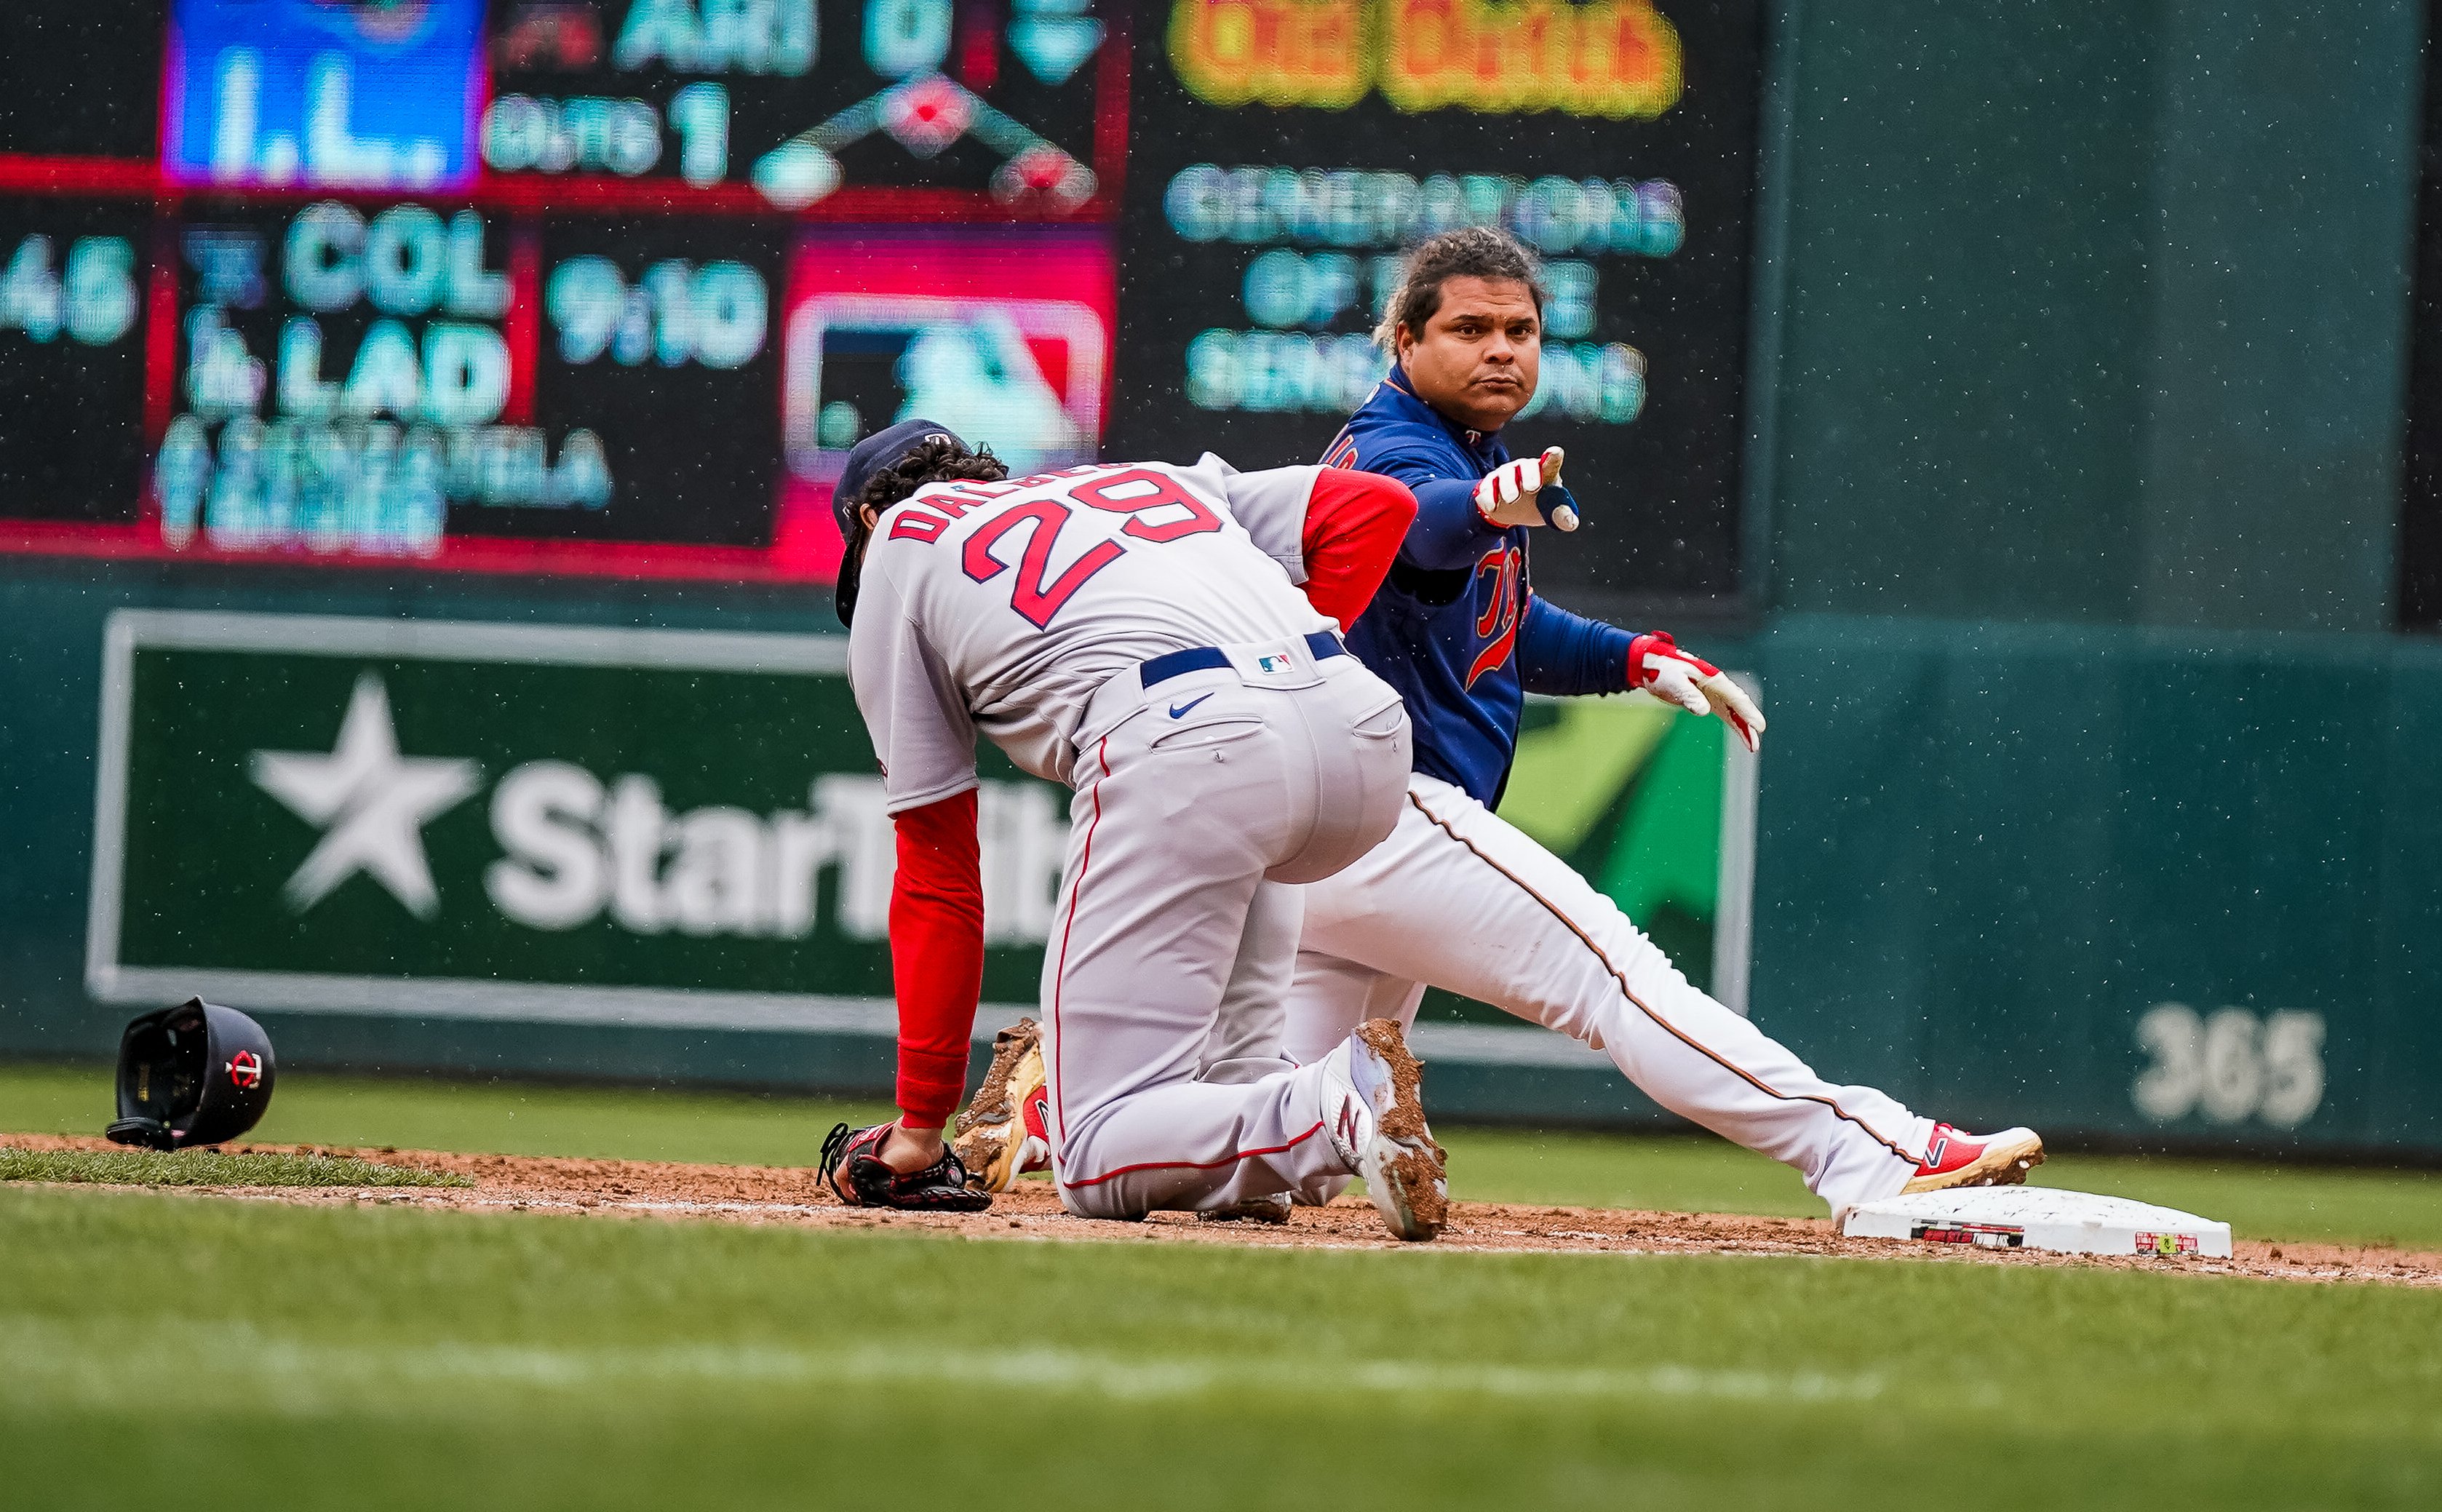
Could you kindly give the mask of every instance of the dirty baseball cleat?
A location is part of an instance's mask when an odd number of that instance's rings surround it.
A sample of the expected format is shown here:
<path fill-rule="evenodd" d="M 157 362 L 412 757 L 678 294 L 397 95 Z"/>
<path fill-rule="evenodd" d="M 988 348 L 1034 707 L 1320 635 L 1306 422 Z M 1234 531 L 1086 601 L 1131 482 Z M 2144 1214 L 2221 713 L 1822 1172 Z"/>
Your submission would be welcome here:
<path fill-rule="evenodd" d="M 978 1189 L 989 1192 L 1008 1192 L 1021 1174 L 1049 1169 L 1048 1084 L 1039 1027 L 1031 1018 L 1023 1018 L 995 1035 L 993 1061 L 971 1103 L 955 1120 L 953 1148 L 971 1175 L 968 1179 Z"/>
<path fill-rule="evenodd" d="M 1220 1208 L 1198 1210 L 1194 1215 L 1199 1221 L 1212 1222 L 1248 1221 L 1276 1225 L 1287 1224 L 1290 1216 L 1291 1197 L 1285 1193 L 1250 1198 Z"/>
<path fill-rule="evenodd" d="M 1421 1105 L 1421 1063 L 1410 1052 L 1396 1021 L 1379 1017 L 1369 1020 L 1321 1062 L 1326 1081 L 1324 1114 L 1329 1137 L 1339 1153 L 1368 1184 L 1368 1194 L 1394 1236 L 1408 1240 L 1431 1240 L 1441 1230 L 1449 1211 L 1445 1152 L 1432 1141 Z"/>
<path fill-rule="evenodd" d="M 1968 1187 L 2022 1184 L 2031 1167 L 2044 1162 L 2045 1155 L 2039 1136 L 2025 1127 L 2013 1127 L 1990 1136 L 1971 1135 L 1947 1123 L 1935 1124 L 1926 1157 L 1902 1190 L 1903 1194 Z"/>

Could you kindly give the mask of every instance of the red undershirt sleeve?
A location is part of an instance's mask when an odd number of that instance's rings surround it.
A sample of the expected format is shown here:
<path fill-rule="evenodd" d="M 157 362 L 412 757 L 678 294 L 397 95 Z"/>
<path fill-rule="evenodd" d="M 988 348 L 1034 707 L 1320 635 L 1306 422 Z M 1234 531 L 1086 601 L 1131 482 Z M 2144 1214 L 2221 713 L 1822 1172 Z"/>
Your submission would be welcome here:
<path fill-rule="evenodd" d="M 977 826 L 977 792 L 971 788 L 959 793 L 896 814 L 897 865 L 889 914 L 889 936 L 899 1022 L 896 1101 L 909 1128 L 938 1128 L 945 1125 L 963 1093 L 983 964 L 983 913 Z"/>
<path fill-rule="evenodd" d="M 1390 569 L 1417 513 L 1416 499 L 1405 484 L 1383 475 L 1327 466 L 1319 472 L 1310 495 L 1302 544 L 1307 579 L 1303 589 L 1312 606 L 1347 630 L 1371 601 Z"/>

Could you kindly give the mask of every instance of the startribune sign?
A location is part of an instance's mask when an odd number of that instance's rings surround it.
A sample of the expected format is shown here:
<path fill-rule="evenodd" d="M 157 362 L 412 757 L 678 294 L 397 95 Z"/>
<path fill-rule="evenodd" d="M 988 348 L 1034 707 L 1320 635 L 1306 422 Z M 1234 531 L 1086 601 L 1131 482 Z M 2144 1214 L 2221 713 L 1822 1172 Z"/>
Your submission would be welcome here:
<path fill-rule="evenodd" d="M 133 1003 L 200 992 L 260 1007 L 592 1021 L 888 1029 L 886 917 L 896 848 L 869 747 L 845 679 L 842 638 L 131 610 L 113 616 L 107 646 L 87 981 L 97 998 Z M 988 940 L 987 998 L 1021 1003 L 1033 997 L 1067 834 L 1065 792 L 1022 775 L 988 753 L 981 801 Z"/>

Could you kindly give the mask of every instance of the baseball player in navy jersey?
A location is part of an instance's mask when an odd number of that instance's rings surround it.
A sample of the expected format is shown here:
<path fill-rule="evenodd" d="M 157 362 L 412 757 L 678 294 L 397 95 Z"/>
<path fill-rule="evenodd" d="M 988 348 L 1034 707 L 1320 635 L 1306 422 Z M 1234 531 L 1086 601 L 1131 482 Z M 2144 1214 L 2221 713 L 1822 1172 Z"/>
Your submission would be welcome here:
<path fill-rule="evenodd" d="M 1275 1003 L 1295 964 L 1295 885 L 1329 877 L 1381 841 L 1396 824 L 1411 761 L 1410 725 L 1397 694 L 1343 649 L 1336 625 L 1308 595 L 1369 597 L 1414 511 L 1406 488 L 1385 478 L 1309 466 L 1242 475 L 1223 463 L 1104 465 L 1010 481 L 998 462 L 929 421 L 905 421 L 858 445 L 835 491 L 847 553 L 837 603 L 849 630 L 850 683 L 878 755 L 900 845 L 889 933 L 900 1016 L 900 1120 L 827 1140 L 821 1169 L 844 1201 L 965 1210 L 984 1205 L 942 1131 L 963 1085 L 983 955 L 975 753 L 981 734 L 1030 773 L 1073 786 L 1072 833 L 1044 972 L 1036 1115 L 1063 1205 L 1082 1216 L 1129 1218 L 1157 1208 L 1212 1210 L 1326 1195 L 1360 1175 L 1394 1234 L 1431 1238 L 1448 1206 L 1443 1163 L 1423 1119 L 1417 1066 L 1391 1019 L 1352 1026 L 1339 1044 L 1298 1066 L 1281 1057 L 1276 1022 L 1248 1035 L 1224 1021 L 1230 1006 Z M 1309 532 L 1333 536 L 1332 582 L 1303 570 Z"/>
<path fill-rule="evenodd" d="M 1410 1026 L 1428 984 L 1488 1003 L 1604 1050 L 1629 1079 L 1663 1106 L 1795 1168 L 1834 1211 L 1907 1191 L 2017 1181 L 2044 1157 L 2039 1138 L 2023 1127 L 1979 1137 L 1918 1115 L 1876 1088 L 1830 1084 L 1785 1047 L 1691 985 L 1608 897 L 1492 811 L 1509 776 L 1524 694 L 1601 695 L 1642 689 L 1695 715 L 1720 717 L 1752 752 L 1765 730 L 1763 715 L 1736 683 L 1660 632 L 1636 634 L 1570 613 L 1531 591 L 1530 537 L 1539 528 L 1576 529 L 1579 505 L 1561 482 L 1561 449 L 1514 460 L 1500 433 L 1536 392 L 1542 294 L 1533 256 L 1502 231 L 1477 228 L 1442 234 L 1416 249 L 1378 335 L 1396 358 L 1390 373 L 1325 451 L 1329 466 L 1395 477 L 1414 493 L 1418 513 L 1378 592 L 1347 628 L 1351 652 L 1402 695 L 1414 727 L 1414 766 L 1392 836 L 1347 868 L 1304 887 L 1295 977 L 1285 998 L 1285 1052 L 1300 1063 L 1327 1053 L 1359 1023 L 1383 1017 Z M 969 1120 L 980 1180 L 1001 1185 L 1039 1154 L 1040 1139 L 990 1138 L 1011 1107 L 1020 1116 L 1034 1079 L 1018 1045 L 1006 1045 Z M 1286 1203 L 1250 1203 L 1234 1215 L 1280 1219 Z M 1257 1007 L 1233 1021 L 1259 1024 Z"/>

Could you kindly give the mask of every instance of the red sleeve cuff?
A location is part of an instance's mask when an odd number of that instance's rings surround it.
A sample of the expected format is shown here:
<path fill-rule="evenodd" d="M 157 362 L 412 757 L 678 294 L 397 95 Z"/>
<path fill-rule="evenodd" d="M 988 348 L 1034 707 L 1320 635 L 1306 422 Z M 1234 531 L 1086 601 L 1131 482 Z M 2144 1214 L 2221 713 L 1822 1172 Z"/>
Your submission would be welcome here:
<path fill-rule="evenodd" d="M 945 1127 L 963 1095 L 968 1068 L 968 1054 L 964 1048 L 952 1055 L 902 1046 L 899 1051 L 895 1101 L 907 1126 L 917 1128 Z"/>

